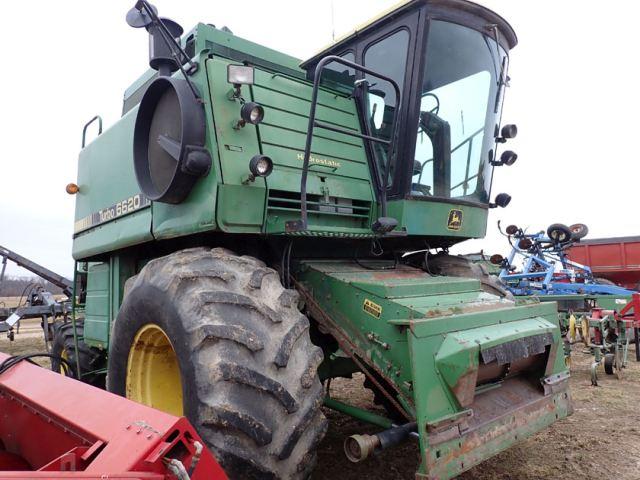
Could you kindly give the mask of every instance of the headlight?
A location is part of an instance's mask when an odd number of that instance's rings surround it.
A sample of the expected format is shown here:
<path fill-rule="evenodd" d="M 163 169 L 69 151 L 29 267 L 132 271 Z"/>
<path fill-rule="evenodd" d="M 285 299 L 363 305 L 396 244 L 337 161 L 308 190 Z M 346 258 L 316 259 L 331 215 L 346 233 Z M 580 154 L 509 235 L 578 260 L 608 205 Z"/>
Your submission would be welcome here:
<path fill-rule="evenodd" d="M 244 122 L 249 123 L 255 125 L 261 123 L 264 117 L 264 110 L 262 106 L 254 102 L 247 102 L 242 105 L 241 110 L 241 117 Z"/>
<path fill-rule="evenodd" d="M 254 68 L 250 66 L 240 65 L 233 65 L 231 64 L 227 66 L 227 79 L 228 83 L 235 85 L 252 85 L 254 82 Z"/>
<path fill-rule="evenodd" d="M 257 177 L 266 177 L 271 173 L 273 168 L 273 164 L 271 158 L 267 156 L 263 155 L 256 155 L 251 159 L 249 167 L 251 174 Z"/>

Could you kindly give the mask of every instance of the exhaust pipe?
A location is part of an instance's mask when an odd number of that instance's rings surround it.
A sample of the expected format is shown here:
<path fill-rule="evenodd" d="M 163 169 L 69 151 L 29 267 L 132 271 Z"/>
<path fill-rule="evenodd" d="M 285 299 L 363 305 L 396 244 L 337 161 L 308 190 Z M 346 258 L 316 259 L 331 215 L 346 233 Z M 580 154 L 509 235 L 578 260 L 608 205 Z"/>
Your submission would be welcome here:
<path fill-rule="evenodd" d="M 400 444 L 412 435 L 417 429 L 417 422 L 412 422 L 401 426 L 397 426 L 373 435 L 353 435 L 347 438 L 344 443 L 344 448 L 345 454 L 350 461 L 354 463 L 358 463 L 366 459 L 372 454 L 376 454 L 387 448 Z"/>

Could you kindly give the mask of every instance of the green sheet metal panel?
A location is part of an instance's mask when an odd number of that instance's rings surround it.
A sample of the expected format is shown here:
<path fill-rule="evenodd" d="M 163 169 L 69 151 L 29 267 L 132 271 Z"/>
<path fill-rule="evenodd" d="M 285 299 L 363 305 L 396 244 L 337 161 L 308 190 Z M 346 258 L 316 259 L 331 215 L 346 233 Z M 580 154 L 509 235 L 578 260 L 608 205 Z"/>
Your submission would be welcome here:
<path fill-rule="evenodd" d="M 108 344 L 109 333 L 110 327 L 110 307 L 109 303 L 110 295 L 110 263 L 102 262 L 100 263 L 90 263 L 88 269 L 84 332 L 85 340 L 88 344 L 105 348 Z"/>
<path fill-rule="evenodd" d="M 214 58 L 206 61 L 207 75 L 211 101 L 212 125 L 210 136 L 216 139 L 216 157 L 214 167 L 219 173 L 219 180 L 225 183 L 218 186 L 217 202 L 215 206 L 217 222 L 220 229 L 226 232 L 245 233 L 261 233 L 264 220 L 264 206 L 267 192 L 264 178 L 256 178 L 255 181 L 243 184 L 249 173 L 249 162 L 254 155 L 260 154 L 256 126 L 246 125 L 242 128 L 234 128 L 240 118 L 241 101 L 228 99 L 233 87 L 227 83 L 227 65 L 231 63 L 225 59 Z"/>
<path fill-rule="evenodd" d="M 266 181 L 269 189 L 267 208 L 266 233 L 282 233 L 285 229 L 285 221 L 299 219 L 300 199 L 300 181 L 308 123 L 312 89 L 310 83 L 291 76 L 255 69 L 255 85 L 251 87 L 252 99 L 265 107 L 265 119 L 258 127 L 261 151 L 273 159 L 275 168 Z M 309 221 L 312 229 L 339 232 L 363 233 L 368 232 L 374 205 L 369 166 L 362 140 L 348 135 L 316 128 L 313 137 L 307 186 L 309 209 Z M 318 119 L 353 132 L 360 132 L 359 122 L 354 99 L 321 89 L 319 93 Z"/>
<path fill-rule="evenodd" d="M 218 217 L 217 221 L 221 229 L 226 232 L 247 233 L 253 233 L 260 232 L 263 224 L 266 189 L 257 187 L 253 188 L 242 185 L 226 185 L 220 185 L 218 190 L 217 213 Z"/>
<path fill-rule="evenodd" d="M 388 202 L 388 215 L 400 220 L 398 228 L 404 230 L 410 235 L 449 237 L 458 237 L 462 239 L 471 238 L 480 238 L 485 236 L 488 210 L 484 208 L 454 203 L 453 198 L 451 203 L 426 199 L 422 200 L 396 200 Z M 461 220 L 458 225 L 451 222 L 452 215 L 458 215 Z"/>
<path fill-rule="evenodd" d="M 77 260 L 84 259 L 104 252 L 111 251 L 151 240 L 151 210 L 148 203 L 140 208 L 129 213 L 122 213 L 123 205 L 127 208 L 134 203 L 130 199 L 136 198 L 140 205 L 146 203 L 137 197 L 140 193 L 133 169 L 133 129 L 137 112 L 137 108 L 125 115 L 120 121 L 100 135 L 80 152 L 78 167 L 78 181 L 79 191 L 76 196 L 75 222 L 73 248 L 73 257 Z"/>

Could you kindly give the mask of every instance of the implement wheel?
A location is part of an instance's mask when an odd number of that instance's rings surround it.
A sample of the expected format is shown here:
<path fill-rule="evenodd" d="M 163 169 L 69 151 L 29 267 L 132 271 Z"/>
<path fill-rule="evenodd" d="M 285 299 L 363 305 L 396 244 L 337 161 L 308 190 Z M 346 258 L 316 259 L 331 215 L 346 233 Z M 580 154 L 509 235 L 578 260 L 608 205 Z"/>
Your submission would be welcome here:
<path fill-rule="evenodd" d="M 616 365 L 616 357 L 613 353 L 609 353 L 604 355 L 604 369 L 606 374 L 609 375 L 614 375 L 618 369 Z"/>
<path fill-rule="evenodd" d="M 105 387 L 105 379 L 106 357 L 104 352 L 96 348 L 90 347 L 84 343 L 83 338 L 84 334 L 83 321 L 76 321 L 76 331 L 78 338 L 78 345 L 80 365 L 82 376 L 81 380 L 86 383 L 104 389 Z M 56 322 L 53 328 L 53 337 L 51 353 L 66 360 L 70 367 L 69 375 L 78 379 L 75 345 L 74 339 L 73 324 L 69 322 L 66 323 Z M 51 369 L 64 375 L 65 371 L 59 359 L 52 359 L 51 364 Z M 103 373 L 90 373 L 98 370 L 103 370 Z"/>
<path fill-rule="evenodd" d="M 549 226 L 547 230 L 547 235 L 554 243 L 559 244 L 566 243 L 572 239 L 572 232 L 569 227 L 563 224 L 557 223 Z"/>
<path fill-rule="evenodd" d="M 310 342 L 308 320 L 298 309 L 298 293 L 282 287 L 277 273 L 255 258 L 236 255 L 227 250 L 198 248 L 185 250 L 149 262 L 135 278 L 128 282 L 124 301 L 114 324 L 110 349 L 108 387 L 111 391 L 159 409 L 188 418 L 212 450 L 231 479 L 280 478 L 295 479 L 308 477 L 315 463 L 315 448 L 326 432 L 326 421 L 320 409 L 323 393 L 316 369 L 323 358 L 321 350 Z"/>
<path fill-rule="evenodd" d="M 571 236 L 573 240 L 579 240 L 583 238 L 588 234 L 589 230 L 586 224 L 577 223 L 570 226 L 569 228 L 571 232 Z"/>

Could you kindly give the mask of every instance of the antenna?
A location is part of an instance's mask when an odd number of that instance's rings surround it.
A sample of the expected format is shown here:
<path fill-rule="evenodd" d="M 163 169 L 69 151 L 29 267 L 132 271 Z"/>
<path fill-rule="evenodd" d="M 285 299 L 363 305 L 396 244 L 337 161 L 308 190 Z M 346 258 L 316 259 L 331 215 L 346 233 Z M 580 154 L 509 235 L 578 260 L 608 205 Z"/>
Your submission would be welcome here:
<path fill-rule="evenodd" d="M 334 0 L 331 0 L 331 12 L 332 32 L 332 42 L 335 42 L 335 24 L 334 5 Z"/>

